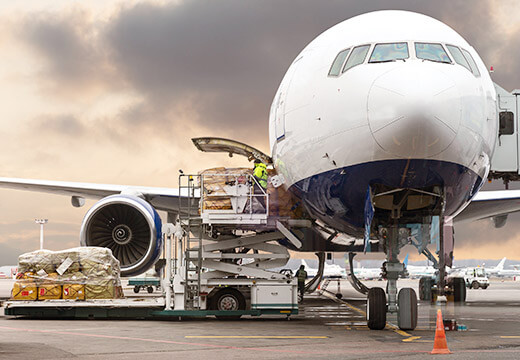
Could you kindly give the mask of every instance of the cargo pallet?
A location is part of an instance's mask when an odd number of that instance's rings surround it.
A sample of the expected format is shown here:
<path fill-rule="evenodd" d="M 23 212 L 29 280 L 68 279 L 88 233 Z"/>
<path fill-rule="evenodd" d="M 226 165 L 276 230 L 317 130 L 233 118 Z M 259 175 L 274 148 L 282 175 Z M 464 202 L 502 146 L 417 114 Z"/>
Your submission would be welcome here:
<path fill-rule="evenodd" d="M 81 301 L 67 300 L 27 301 L 5 301 L 4 306 L 4 315 L 29 318 L 48 319 L 117 319 L 134 320 L 138 319 L 153 320 L 183 318 L 204 318 L 209 316 L 224 317 L 229 317 L 271 315 L 282 315 L 289 316 L 298 314 L 298 309 L 279 310 L 271 309 L 261 309 L 230 311 L 208 310 L 164 310 L 164 298 L 149 299 L 140 298 L 134 299 L 94 300 Z"/>

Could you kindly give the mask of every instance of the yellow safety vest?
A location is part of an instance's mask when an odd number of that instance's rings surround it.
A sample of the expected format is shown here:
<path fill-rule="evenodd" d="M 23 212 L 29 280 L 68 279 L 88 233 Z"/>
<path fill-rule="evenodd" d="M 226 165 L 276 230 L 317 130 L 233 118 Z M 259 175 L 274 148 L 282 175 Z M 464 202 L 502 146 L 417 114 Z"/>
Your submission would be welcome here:
<path fill-rule="evenodd" d="M 298 278 L 298 282 L 304 282 L 306 280 L 307 276 L 307 272 L 304 270 L 299 269 L 296 274 L 297 278 Z"/>
<path fill-rule="evenodd" d="M 258 163 L 255 167 L 253 174 L 257 181 L 258 181 L 259 185 L 265 189 L 267 188 L 268 178 L 267 167 L 266 165 L 262 163 Z"/>

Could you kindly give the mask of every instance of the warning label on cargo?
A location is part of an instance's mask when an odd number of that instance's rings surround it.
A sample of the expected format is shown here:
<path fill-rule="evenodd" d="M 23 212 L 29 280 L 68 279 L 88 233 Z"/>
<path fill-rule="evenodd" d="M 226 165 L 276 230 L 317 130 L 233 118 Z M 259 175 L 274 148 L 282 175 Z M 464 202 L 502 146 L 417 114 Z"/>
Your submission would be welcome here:
<path fill-rule="evenodd" d="M 64 272 L 73 264 L 73 260 L 68 257 L 63 261 L 63 262 L 56 270 L 56 271 L 59 275 L 63 275 Z"/>
<path fill-rule="evenodd" d="M 41 277 L 45 277 L 47 276 L 47 272 L 43 269 L 40 269 L 36 274 L 40 276 Z"/>

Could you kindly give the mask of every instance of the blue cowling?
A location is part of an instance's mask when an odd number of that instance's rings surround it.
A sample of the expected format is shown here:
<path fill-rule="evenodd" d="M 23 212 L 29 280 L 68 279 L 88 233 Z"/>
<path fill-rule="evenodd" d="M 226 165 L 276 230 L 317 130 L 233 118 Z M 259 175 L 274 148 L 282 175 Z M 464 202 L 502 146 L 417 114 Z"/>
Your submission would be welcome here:
<path fill-rule="evenodd" d="M 134 276 L 145 272 L 157 261 L 161 253 L 162 247 L 161 219 L 156 210 L 146 201 L 139 197 L 130 195 L 113 195 L 104 198 L 95 204 L 86 214 L 81 227 L 80 236 L 82 246 L 98 246 L 110 248 L 113 254 L 120 262 L 122 276 Z"/>

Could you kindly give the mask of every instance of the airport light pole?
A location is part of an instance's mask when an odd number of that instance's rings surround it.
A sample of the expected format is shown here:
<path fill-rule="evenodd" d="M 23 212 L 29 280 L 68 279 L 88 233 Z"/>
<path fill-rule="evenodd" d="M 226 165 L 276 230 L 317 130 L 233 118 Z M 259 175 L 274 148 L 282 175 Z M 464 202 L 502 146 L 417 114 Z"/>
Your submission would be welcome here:
<path fill-rule="evenodd" d="M 40 250 L 43 250 L 43 245 L 44 237 L 43 232 L 44 234 L 44 223 L 45 225 L 48 221 L 48 219 L 35 219 L 35 223 L 40 224 Z"/>

